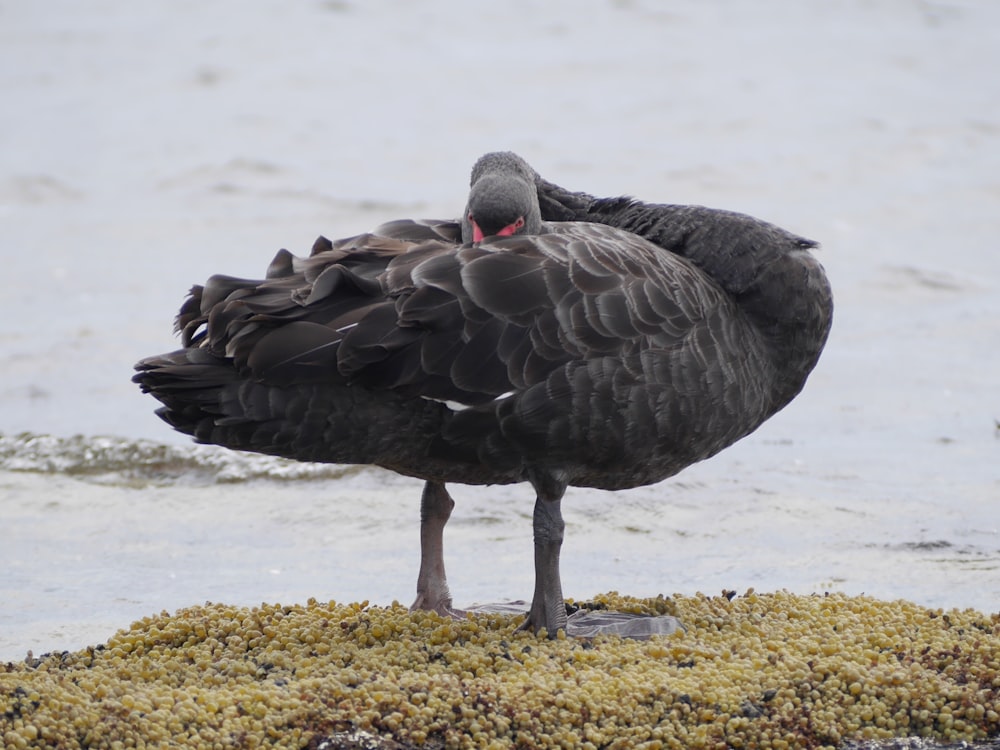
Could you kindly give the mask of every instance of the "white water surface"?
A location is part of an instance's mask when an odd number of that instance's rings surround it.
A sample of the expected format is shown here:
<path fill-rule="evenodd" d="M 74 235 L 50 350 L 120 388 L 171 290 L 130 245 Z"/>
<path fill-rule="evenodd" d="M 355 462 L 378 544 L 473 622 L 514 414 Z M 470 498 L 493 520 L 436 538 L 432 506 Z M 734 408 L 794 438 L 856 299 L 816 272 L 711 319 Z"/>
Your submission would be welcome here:
<path fill-rule="evenodd" d="M 137 358 L 175 348 L 171 320 L 187 289 L 215 272 L 258 277 L 279 247 L 306 254 L 315 236 L 345 237 L 398 217 L 454 217 L 464 203 L 469 167 L 485 151 L 512 148 L 555 183 L 601 195 L 629 193 L 651 201 L 703 204 L 750 213 L 820 241 L 838 307 L 828 348 L 801 396 L 756 433 L 722 454 L 661 484 L 622 493 L 572 490 L 563 506 L 568 525 L 563 562 L 564 593 L 579 600 L 608 589 L 639 595 L 745 590 L 840 591 L 996 612 L 1000 604 L 1000 142 L 1000 3 L 912 0 L 735 3 L 724 0 L 461 3 L 456 0 L 353 2 L 51 0 L 0 4 L 0 435 L 0 567 L 0 660 L 98 643 L 139 616 L 210 600 L 236 603 L 412 599 L 416 571 L 419 483 L 375 470 L 288 477 L 286 469 L 222 470 L 136 475 L 116 459 L 147 439 L 180 450 L 188 443 L 153 416 L 154 402 L 129 382 Z M 446 536 L 450 581 L 458 605 L 531 596 L 531 492 L 522 487 L 454 488 L 458 504 Z M 103 445 L 95 436 L 108 436 L 110 448 L 78 463 L 82 445 Z M 74 441 L 17 439 L 22 432 Z"/>

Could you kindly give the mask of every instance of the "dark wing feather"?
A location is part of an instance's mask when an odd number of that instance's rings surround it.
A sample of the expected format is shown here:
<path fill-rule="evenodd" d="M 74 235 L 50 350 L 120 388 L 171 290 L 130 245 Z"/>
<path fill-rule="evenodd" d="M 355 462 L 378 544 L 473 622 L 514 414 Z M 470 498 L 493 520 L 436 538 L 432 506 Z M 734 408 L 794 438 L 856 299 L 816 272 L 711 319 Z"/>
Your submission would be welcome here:
<path fill-rule="evenodd" d="M 461 281 L 465 292 L 474 304 L 490 314 L 501 318 L 529 322 L 540 311 L 552 305 L 541 269 L 543 258 L 529 244 L 520 249 L 516 245 L 501 252 L 483 252 L 463 266 L 461 273 Z"/>
<path fill-rule="evenodd" d="M 337 372 L 336 347 L 340 337 L 335 331 L 326 326 L 308 321 L 302 320 L 291 322 L 279 328 L 271 329 L 256 341 L 247 359 L 247 366 L 261 380 L 279 385 L 284 385 L 301 380 L 320 381 L 335 377 Z"/>
<path fill-rule="evenodd" d="M 457 244 L 461 244 L 461 225 L 454 221 L 428 220 L 407 220 L 390 221 L 381 225 L 374 230 L 373 235 L 415 243 L 433 241 Z"/>

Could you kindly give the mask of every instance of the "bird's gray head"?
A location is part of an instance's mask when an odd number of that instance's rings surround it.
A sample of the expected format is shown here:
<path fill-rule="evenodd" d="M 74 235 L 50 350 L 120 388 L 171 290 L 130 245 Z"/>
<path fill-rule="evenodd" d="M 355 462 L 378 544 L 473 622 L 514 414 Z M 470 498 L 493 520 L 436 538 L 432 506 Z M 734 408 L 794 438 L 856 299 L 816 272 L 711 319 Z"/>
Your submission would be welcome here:
<path fill-rule="evenodd" d="M 478 242 L 487 237 L 538 234 L 541 230 L 541 219 L 536 186 L 536 173 L 522 158 L 511 152 L 493 152 L 482 156 L 473 167 L 468 204 L 462 218 L 462 236 L 464 242 Z"/>

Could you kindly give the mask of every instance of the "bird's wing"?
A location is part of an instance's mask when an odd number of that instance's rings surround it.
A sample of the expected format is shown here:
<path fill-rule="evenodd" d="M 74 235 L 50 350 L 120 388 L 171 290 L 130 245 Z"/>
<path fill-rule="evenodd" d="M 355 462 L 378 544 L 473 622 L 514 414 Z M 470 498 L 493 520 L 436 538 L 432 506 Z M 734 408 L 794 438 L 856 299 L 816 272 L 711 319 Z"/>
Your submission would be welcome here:
<path fill-rule="evenodd" d="M 311 257 L 302 259 L 282 250 L 271 264 L 266 280 L 256 281 L 216 276 L 194 291 L 177 320 L 187 345 L 202 346 L 232 359 L 238 370 L 259 381 L 274 384 L 317 382 L 344 383 L 475 407 L 543 382 L 566 363 L 612 357 L 638 377 L 643 366 L 642 351 L 680 347 L 721 294 L 690 265 L 629 234 L 598 225 L 569 226 L 540 236 L 504 238 L 472 246 L 443 241 L 437 228 L 395 232 L 399 238 L 365 235 L 333 243 L 319 239 Z"/>

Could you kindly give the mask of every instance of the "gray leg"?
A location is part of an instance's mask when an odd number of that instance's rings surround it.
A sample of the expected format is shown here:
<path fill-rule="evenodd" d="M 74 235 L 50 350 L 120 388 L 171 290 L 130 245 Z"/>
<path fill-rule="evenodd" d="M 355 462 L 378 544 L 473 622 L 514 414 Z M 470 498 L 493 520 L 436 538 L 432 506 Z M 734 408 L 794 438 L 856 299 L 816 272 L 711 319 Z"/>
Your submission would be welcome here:
<path fill-rule="evenodd" d="M 410 610 L 431 610 L 445 616 L 456 614 L 452 607 L 452 600 L 447 584 L 443 554 L 443 531 L 455 503 L 442 483 L 426 481 L 421 500 L 421 528 L 420 532 L 421 560 L 417 584 L 417 596 Z"/>
<path fill-rule="evenodd" d="M 555 638 L 558 630 L 566 630 L 567 618 L 561 586 L 559 559 L 565 524 L 561 512 L 561 499 L 566 487 L 555 482 L 547 482 L 547 488 L 536 483 L 537 494 L 533 517 L 535 572 L 535 589 L 529 614 L 519 629 L 526 630 L 530 629 L 537 633 L 544 627 L 550 638 Z"/>

